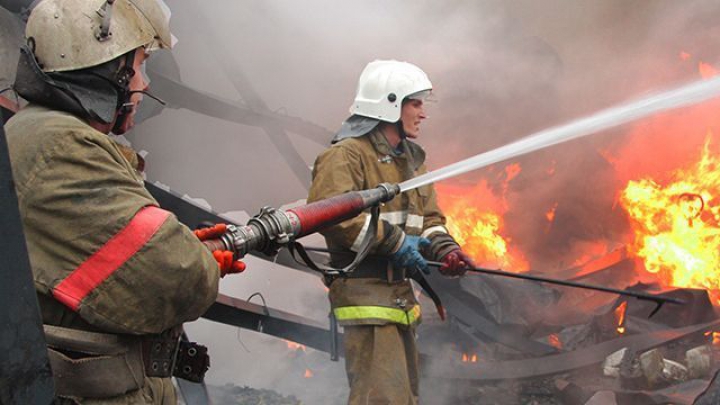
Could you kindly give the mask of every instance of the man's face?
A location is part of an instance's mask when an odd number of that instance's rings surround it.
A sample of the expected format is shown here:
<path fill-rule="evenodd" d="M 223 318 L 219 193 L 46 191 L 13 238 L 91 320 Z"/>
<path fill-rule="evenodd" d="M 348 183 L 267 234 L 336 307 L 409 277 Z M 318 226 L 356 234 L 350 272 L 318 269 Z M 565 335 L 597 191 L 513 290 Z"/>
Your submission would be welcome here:
<path fill-rule="evenodd" d="M 411 139 L 417 138 L 419 134 L 421 121 L 427 118 L 424 108 L 424 104 L 422 100 L 410 99 L 403 103 L 401 111 L 401 118 L 406 136 Z"/>
<path fill-rule="evenodd" d="M 146 80 L 144 72 L 144 63 L 148 56 L 145 52 L 143 47 L 141 47 L 136 50 L 133 66 L 135 73 L 130 80 L 129 85 L 129 91 L 143 91 L 148 90 L 149 80 Z M 120 128 L 116 128 L 116 134 L 122 134 L 128 131 L 135 125 L 134 118 L 143 97 L 142 93 L 137 92 L 131 94 L 130 101 L 133 105 L 132 111 L 128 113 L 123 124 Z"/>

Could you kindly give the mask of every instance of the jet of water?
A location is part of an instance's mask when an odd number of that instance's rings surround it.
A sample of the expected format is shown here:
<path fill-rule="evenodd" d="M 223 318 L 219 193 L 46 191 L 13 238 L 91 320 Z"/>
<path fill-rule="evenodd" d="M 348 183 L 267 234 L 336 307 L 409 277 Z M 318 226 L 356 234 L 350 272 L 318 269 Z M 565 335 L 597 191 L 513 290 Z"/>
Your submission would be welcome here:
<path fill-rule="evenodd" d="M 639 119 L 660 112 L 676 108 L 695 104 L 720 95 L 720 76 L 711 79 L 692 83 L 679 88 L 653 95 L 642 99 L 606 109 L 584 118 L 578 119 L 563 125 L 543 130 L 527 136 L 519 140 L 487 152 L 479 154 L 469 158 L 430 172 L 406 181 L 399 185 L 402 192 L 478 169 L 502 161 L 574 139 L 582 137 Z"/>

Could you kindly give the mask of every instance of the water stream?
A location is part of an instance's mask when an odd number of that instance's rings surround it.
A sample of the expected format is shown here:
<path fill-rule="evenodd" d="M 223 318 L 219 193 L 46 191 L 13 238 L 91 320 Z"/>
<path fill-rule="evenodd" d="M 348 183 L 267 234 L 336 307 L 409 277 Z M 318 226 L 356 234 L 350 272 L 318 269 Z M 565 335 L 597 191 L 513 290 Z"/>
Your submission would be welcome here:
<path fill-rule="evenodd" d="M 603 110 L 592 115 L 572 121 L 566 124 L 547 129 L 531 134 L 519 140 L 487 152 L 482 153 L 406 181 L 400 184 L 401 191 L 407 191 L 428 184 L 469 172 L 502 161 L 574 139 L 582 137 L 636 120 L 653 114 L 672 109 L 699 103 L 716 96 L 720 95 L 720 76 L 711 79 L 692 83 L 679 88 L 657 94 Z"/>

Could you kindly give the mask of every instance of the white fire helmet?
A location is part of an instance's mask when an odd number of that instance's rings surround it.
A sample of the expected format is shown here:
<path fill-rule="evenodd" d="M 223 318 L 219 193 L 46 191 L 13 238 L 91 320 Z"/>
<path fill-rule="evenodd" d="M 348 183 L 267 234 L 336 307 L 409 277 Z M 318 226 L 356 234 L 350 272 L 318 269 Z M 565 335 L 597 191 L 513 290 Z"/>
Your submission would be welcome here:
<path fill-rule="evenodd" d="M 367 117 L 393 123 L 398 121 L 401 116 L 402 101 L 406 98 L 419 98 L 427 96 L 432 89 L 432 84 L 425 73 L 418 67 L 410 63 L 393 60 L 376 60 L 368 64 L 361 74 L 354 103 L 350 108 L 351 114 Z"/>
<path fill-rule="evenodd" d="M 26 38 L 44 72 L 59 72 L 87 68 L 107 62 L 142 46 L 149 52 L 159 48 L 171 48 L 175 41 L 169 26 L 170 10 L 162 0 L 42 0 L 32 11 L 26 24 Z"/>

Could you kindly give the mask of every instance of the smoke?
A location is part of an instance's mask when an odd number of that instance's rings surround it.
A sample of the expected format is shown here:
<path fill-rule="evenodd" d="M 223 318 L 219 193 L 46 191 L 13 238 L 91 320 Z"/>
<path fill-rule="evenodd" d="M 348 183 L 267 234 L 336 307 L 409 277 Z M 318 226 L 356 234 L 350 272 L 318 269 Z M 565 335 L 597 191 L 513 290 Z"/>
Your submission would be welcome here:
<path fill-rule="evenodd" d="M 427 150 L 430 170 L 491 149 L 536 131 L 647 93 L 698 79 L 698 62 L 718 63 L 720 6 L 713 0 L 630 2 L 619 0 L 542 1 L 369 1 L 353 2 L 271 0 L 248 2 L 218 0 L 211 2 L 174 2 L 173 29 L 180 42 L 173 51 L 177 77 L 186 85 L 255 112 L 301 118 L 317 125 L 317 133 L 327 141 L 288 131 L 278 136 L 272 120 L 263 123 L 263 128 L 216 119 L 185 109 L 166 109 L 143 123 L 129 136 L 135 147 L 148 152 L 147 178 L 168 184 L 173 190 L 206 199 L 216 211 L 257 212 L 262 205 L 279 206 L 305 197 L 311 164 L 347 115 L 361 69 L 373 59 L 395 59 L 413 62 L 425 70 L 433 82 L 438 102 L 430 105 L 419 143 Z M 572 258 L 594 241 L 605 241 L 611 249 L 626 233 L 623 214 L 614 204 L 620 182 L 602 151 L 623 149 L 629 128 L 620 128 L 604 135 L 557 146 L 517 160 L 523 169 L 508 188 L 507 230 L 533 265 L 551 270 L 569 267 Z M 299 361 L 280 341 L 242 330 L 239 344 L 236 330 L 204 321 L 188 326 L 192 337 L 209 345 L 213 359 L 210 383 L 232 382 L 279 390 L 287 395 L 305 383 L 306 391 L 299 396 L 309 403 L 343 402 L 347 390 L 342 363 L 317 362 L 317 368 L 328 367 L 306 381 L 294 371 Z M 328 311 L 325 293 L 316 278 L 250 259 L 247 273 L 223 281 L 222 291 L 242 298 L 261 290 L 271 306 L 323 320 Z M 497 177 L 481 171 L 451 181 L 468 184 Z M 556 204 L 556 220 L 549 230 L 543 214 Z M 324 354 L 308 354 L 311 363 Z M 163 98 L 163 89 L 152 89 Z"/>

